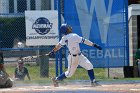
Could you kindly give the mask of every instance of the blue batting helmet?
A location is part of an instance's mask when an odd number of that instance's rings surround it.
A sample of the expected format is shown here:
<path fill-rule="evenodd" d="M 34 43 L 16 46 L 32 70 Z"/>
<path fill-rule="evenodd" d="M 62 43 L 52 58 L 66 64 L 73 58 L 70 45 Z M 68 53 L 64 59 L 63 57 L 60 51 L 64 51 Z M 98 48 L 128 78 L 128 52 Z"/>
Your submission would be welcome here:
<path fill-rule="evenodd" d="M 67 34 L 68 26 L 67 24 L 62 24 L 60 28 L 61 35 L 62 34 L 66 34 L 65 35 Z"/>

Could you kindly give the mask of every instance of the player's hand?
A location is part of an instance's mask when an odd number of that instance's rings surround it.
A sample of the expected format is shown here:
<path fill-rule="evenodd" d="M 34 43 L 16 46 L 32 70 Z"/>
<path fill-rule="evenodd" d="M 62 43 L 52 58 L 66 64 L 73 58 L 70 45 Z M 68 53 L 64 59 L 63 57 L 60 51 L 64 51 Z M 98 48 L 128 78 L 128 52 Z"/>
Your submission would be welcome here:
<path fill-rule="evenodd" d="M 49 56 L 53 56 L 54 55 L 54 51 L 53 50 L 49 52 L 48 55 Z"/>
<path fill-rule="evenodd" d="M 102 50 L 102 47 L 97 44 L 94 44 L 93 46 L 100 50 Z"/>

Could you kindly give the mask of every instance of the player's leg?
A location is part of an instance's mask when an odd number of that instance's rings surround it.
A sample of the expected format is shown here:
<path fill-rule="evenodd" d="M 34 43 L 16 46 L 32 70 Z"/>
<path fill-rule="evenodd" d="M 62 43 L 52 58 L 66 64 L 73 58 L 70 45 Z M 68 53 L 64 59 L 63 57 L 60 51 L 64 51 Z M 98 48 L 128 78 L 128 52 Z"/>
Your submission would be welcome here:
<path fill-rule="evenodd" d="M 79 62 L 80 60 L 79 65 L 87 70 L 90 80 L 93 81 L 95 78 L 94 73 L 93 66 L 89 60 L 82 54 L 81 53 L 80 58 Z"/>
<path fill-rule="evenodd" d="M 68 70 L 64 73 L 57 77 L 58 80 L 63 80 L 65 78 L 71 77 L 75 72 L 79 63 L 79 61 L 78 56 L 73 56 L 69 55 L 68 58 Z"/>
<path fill-rule="evenodd" d="M 89 60 L 82 54 L 81 53 L 79 60 L 80 58 L 79 62 L 80 60 L 79 65 L 87 70 L 89 78 L 90 78 L 91 84 L 93 87 L 96 83 L 95 77 L 94 73 L 93 66 Z"/>
<path fill-rule="evenodd" d="M 68 70 L 67 71 L 63 73 L 59 76 L 55 78 L 52 78 L 52 80 L 54 84 L 55 87 L 58 87 L 58 81 L 62 81 L 62 80 L 72 76 L 74 74 L 79 63 L 79 59 L 78 56 L 74 56 L 70 55 L 68 57 Z"/>

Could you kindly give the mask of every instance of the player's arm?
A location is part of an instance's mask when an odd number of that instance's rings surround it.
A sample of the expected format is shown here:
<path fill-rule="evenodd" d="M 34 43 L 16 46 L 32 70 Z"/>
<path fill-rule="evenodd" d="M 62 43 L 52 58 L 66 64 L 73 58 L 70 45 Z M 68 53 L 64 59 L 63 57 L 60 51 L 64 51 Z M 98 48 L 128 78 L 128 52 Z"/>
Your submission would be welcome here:
<path fill-rule="evenodd" d="M 53 51 L 55 52 L 57 51 L 61 48 L 61 44 L 59 43 L 54 47 Z"/>
<path fill-rule="evenodd" d="M 66 39 L 64 35 L 57 45 L 56 44 L 52 51 L 51 50 L 48 54 L 50 57 L 52 55 L 59 50 L 62 46 L 66 45 L 66 41 L 65 43 Z"/>
<path fill-rule="evenodd" d="M 100 50 L 102 49 L 99 45 L 90 41 L 86 39 L 81 40 L 83 41 L 83 43 L 89 46 L 93 46 Z"/>
<path fill-rule="evenodd" d="M 60 43 L 59 43 L 53 48 L 54 49 L 47 54 L 51 55 L 54 54 L 56 52 L 62 47 Z"/>
<path fill-rule="evenodd" d="M 102 49 L 98 44 L 94 43 L 89 40 L 85 39 L 84 38 L 79 36 L 80 35 L 75 35 L 75 40 L 79 43 L 83 43 L 89 46 L 93 46 L 99 49 L 100 51 Z"/>

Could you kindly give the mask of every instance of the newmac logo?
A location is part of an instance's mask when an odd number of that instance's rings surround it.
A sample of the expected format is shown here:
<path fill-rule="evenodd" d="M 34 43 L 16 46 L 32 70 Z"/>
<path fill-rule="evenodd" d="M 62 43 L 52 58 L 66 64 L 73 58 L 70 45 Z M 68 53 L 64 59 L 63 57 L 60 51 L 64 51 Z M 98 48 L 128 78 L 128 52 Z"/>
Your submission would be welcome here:
<path fill-rule="evenodd" d="M 53 23 L 50 23 L 50 22 L 47 18 L 41 17 L 39 18 L 35 21 L 35 22 L 32 27 L 32 29 L 36 29 L 35 30 L 38 34 L 43 35 L 47 34 L 50 30 L 51 28 L 52 30 L 52 27 Z"/>

